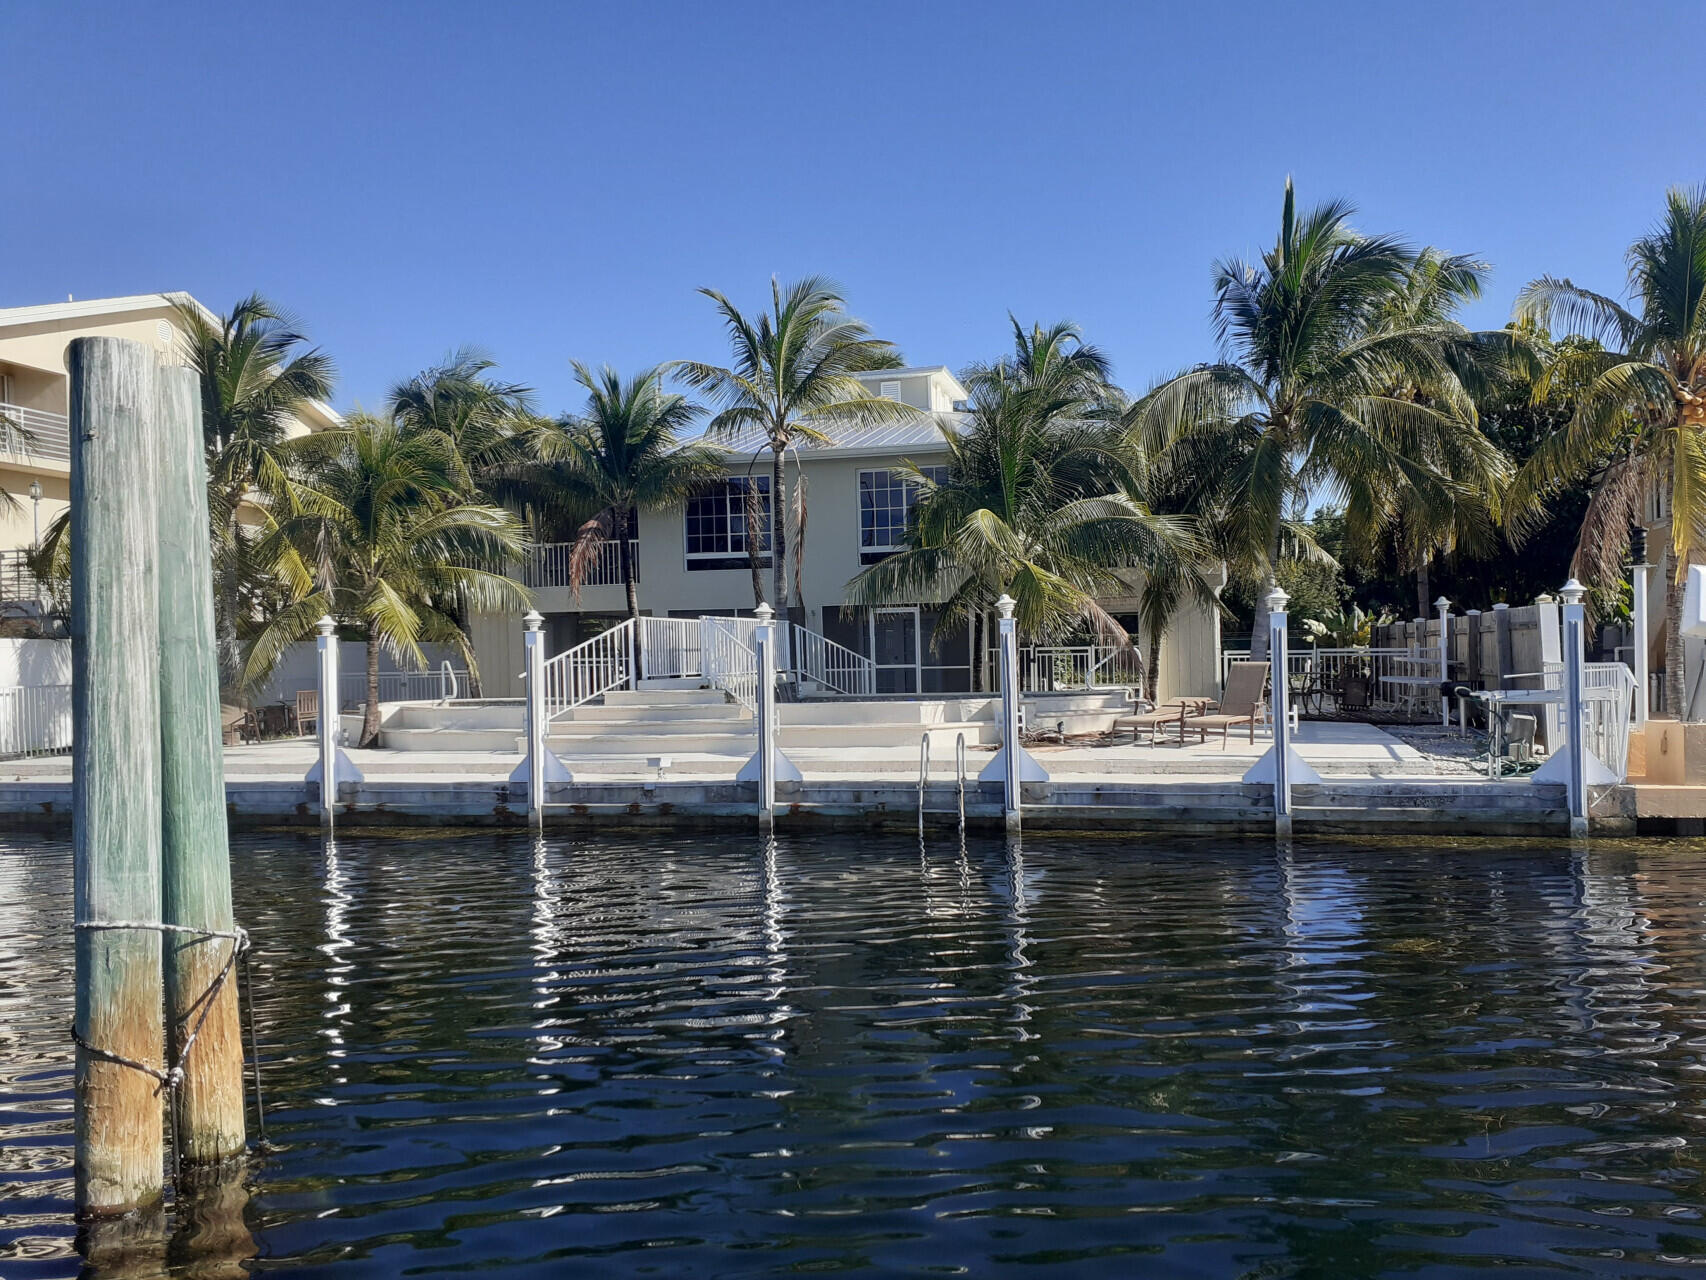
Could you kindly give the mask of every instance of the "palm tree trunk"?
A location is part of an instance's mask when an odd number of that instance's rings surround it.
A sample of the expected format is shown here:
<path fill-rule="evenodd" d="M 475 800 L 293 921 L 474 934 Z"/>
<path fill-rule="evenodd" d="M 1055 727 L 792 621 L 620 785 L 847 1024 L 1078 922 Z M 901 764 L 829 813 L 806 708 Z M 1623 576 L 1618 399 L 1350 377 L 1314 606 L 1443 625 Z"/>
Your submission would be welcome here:
<path fill-rule="evenodd" d="M 370 632 L 367 643 L 366 662 L 366 694 L 363 723 L 359 745 L 363 749 L 376 746 L 379 733 L 379 643 L 376 635 Z"/>
<path fill-rule="evenodd" d="M 1666 714 L 1680 721 L 1686 718 L 1688 709 L 1685 704 L 1686 688 L 1686 671 L 1684 659 L 1684 640 L 1682 635 L 1683 579 L 1676 571 L 1680 568 L 1686 572 L 1685 567 L 1676 563 L 1673 553 L 1672 569 L 1666 591 L 1666 633 L 1664 696 Z"/>
<path fill-rule="evenodd" d="M 971 650 L 971 686 L 973 692 L 982 692 L 985 687 L 984 678 L 984 659 L 983 646 L 984 617 L 982 610 L 973 610 L 968 625 Z"/>
<path fill-rule="evenodd" d="M 1158 674 L 1163 636 L 1158 629 L 1152 638 L 1143 671 L 1144 697 L 1153 705 L 1157 705 L 1158 695 Z"/>
<path fill-rule="evenodd" d="M 786 567 L 786 522 L 783 485 L 784 477 L 784 450 L 773 448 L 773 466 L 771 492 L 772 554 L 772 578 L 773 596 L 770 602 L 777 615 L 784 618 L 787 614 L 788 598 Z"/>
<path fill-rule="evenodd" d="M 1430 600 L 1430 568 L 1431 554 L 1424 554 L 1415 571 L 1415 577 L 1417 604 L 1417 617 L 1425 619 L 1429 616 L 1431 607 Z"/>
<path fill-rule="evenodd" d="M 637 592 L 637 577 L 632 555 L 629 512 L 623 511 L 618 513 L 615 523 L 618 539 L 618 555 L 626 593 L 628 616 L 637 622 L 640 614 Z"/>

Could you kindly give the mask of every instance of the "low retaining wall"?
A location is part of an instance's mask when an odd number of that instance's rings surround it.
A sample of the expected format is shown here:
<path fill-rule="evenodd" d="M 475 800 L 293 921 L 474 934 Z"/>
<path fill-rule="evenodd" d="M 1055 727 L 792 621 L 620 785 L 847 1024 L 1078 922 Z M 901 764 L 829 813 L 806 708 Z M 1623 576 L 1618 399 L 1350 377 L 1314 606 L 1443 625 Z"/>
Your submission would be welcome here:
<path fill-rule="evenodd" d="M 1522 781 L 1331 781 L 1293 788 L 1297 833 L 1415 833 L 1431 831 L 1459 835 L 1547 835 L 1566 830 L 1563 788 Z M 1024 824 L 1027 830 L 1264 834 L 1273 830 L 1272 787 L 1238 782 L 1083 782 L 1027 785 Z M 645 826 L 756 826 L 756 783 L 662 781 L 555 785 L 550 790 L 545 822 L 552 827 Z M 341 786 L 337 821 L 348 826 L 527 826 L 524 790 L 497 782 L 378 780 Z M 847 826 L 916 828 L 918 800 L 916 781 L 878 780 L 805 784 L 781 791 L 778 827 Z M 319 826 L 318 788 L 296 782 L 231 780 L 226 783 L 227 808 L 234 827 Z M 20 829 L 69 830 L 71 791 L 69 782 L 0 782 L 0 826 Z M 999 830 L 1003 821 L 999 786 L 972 782 L 964 793 L 968 827 Z M 954 783 L 935 782 L 926 789 L 927 825 L 955 826 L 960 796 Z M 1606 829 L 1621 830 L 1616 805 L 1606 805 Z"/>

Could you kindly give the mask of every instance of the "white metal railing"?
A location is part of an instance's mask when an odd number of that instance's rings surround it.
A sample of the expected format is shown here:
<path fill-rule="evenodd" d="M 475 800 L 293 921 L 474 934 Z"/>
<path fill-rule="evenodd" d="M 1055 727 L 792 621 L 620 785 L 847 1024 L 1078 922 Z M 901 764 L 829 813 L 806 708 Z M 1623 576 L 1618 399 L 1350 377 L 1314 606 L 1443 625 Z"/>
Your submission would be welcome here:
<path fill-rule="evenodd" d="M 1395 647 L 1305 647 L 1293 648 L 1288 654 L 1288 675 L 1293 703 L 1302 713 L 1315 715 L 1414 709 L 1431 703 L 1437 709 L 1439 666 L 1438 653 Z M 1223 688 L 1232 662 L 1250 660 L 1250 650 L 1225 650 L 1221 654 L 1221 683 Z"/>
<path fill-rule="evenodd" d="M 632 687 L 635 634 L 633 619 L 624 619 L 621 623 L 547 660 L 543 666 L 544 706 L 547 723 L 602 694 L 626 686 Z"/>
<path fill-rule="evenodd" d="M 748 619 L 717 617 L 701 618 L 701 674 L 715 687 L 721 689 L 747 710 L 756 712 L 759 686 L 757 661 L 753 639 L 756 623 Z"/>
<path fill-rule="evenodd" d="M 1141 685 L 1143 676 L 1142 658 L 1135 646 L 1084 645 L 1080 646 L 1030 646 L 1019 649 L 1017 655 L 1021 692 L 1041 692 L 1127 688 Z M 987 668 L 992 674 L 999 669 L 998 650 L 989 648 Z"/>
<path fill-rule="evenodd" d="M 467 669 L 454 668 L 446 661 L 438 670 L 418 672 L 381 672 L 378 678 L 380 702 L 431 701 L 448 701 L 472 696 L 471 674 Z M 364 704 L 367 696 L 367 680 L 365 672 L 346 672 L 339 675 L 339 694 L 343 705 Z"/>
<path fill-rule="evenodd" d="M 639 642 L 642 672 L 648 677 L 685 677 L 701 675 L 701 639 L 703 624 L 701 619 L 654 617 L 644 616 L 639 619 Z"/>
<path fill-rule="evenodd" d="M 521 569 L 521 580 L 530 588 L 571 587 L 570 568 L 576 542 L 544 543 L 533 547 Z M 607 539 L 597 544 L 582 580 L 581 586 L 624 586 L 618 540 Z M 630 561 L 634 568 L 635 580 L 639 580 L 637 539 L 629 539 Z"/>
<path fill-rule="evenodd" d="M 28 563 L 28 553 L 23 550 L 0 551 L 0 603 L 40 602 L 44 593 Z"/>
<path fill-rule="evenodd" d="M 1591 750 L 1619 779 L 1626 777 L 1629 739 L 1633 718 L 1636 684 L 1633 672 L 1622 662 L 1584 664 L 1583 699 L 1586 739 Z"/>
<path fill-rule="evenodd" d="M 801 680 L 813 681 L 824 688 L 849 696 L 868 696 L 875 691 L 875 666 L 872 660 L 845 646 L 796 623 L 791 626 L 791 667 Z"/>
<path fill-rule="evenodd" d="M 17 686 L 0 689 L 0 755 L 11 757 L 57 754 L 69 751 L 72 745 L 72 692 L 70 684 L 45 686 Z"/>
<path fill-rule="evenodd" d="M 19 460 L 37 460 L 69 462 L 69 422 L 66 415 L 0 402 L 0 454 Z"/>

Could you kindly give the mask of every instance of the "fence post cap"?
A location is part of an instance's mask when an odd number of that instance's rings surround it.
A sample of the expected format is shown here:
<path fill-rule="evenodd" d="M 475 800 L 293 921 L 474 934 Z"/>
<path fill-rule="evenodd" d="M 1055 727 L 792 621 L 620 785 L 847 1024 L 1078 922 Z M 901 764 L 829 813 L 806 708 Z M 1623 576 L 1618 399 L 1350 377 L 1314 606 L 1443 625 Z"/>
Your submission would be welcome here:
<path fill-rule="evenodd" d="M 530 609 L 523 617 L 524 628 L 528 631 L 539 631 L 545 618 L 535 609 Z"/>
<path fill-rule="evenodd" d="M 1276 584 L 1273 590 L 1266 596 L 1265 601 L 1270 613 L 1284 612 L 1289 601 L 1289 594 Z"/>
<path fill-rule="evenodd" d="M 767 624 L 773 619 L 775 612 L 772 606 L 767 602 L 762 602 L 754 609 L 754 616 L 760 624 Z"/>
<path fill-rule="evenodd" d="M 1510 607 L 1508 602 L 1497 602 L 1492 607 L 1494 611 L 1508 610 Z"/>
<path fill-rule="evenodd" d="M 1560 596 L 1565 604 L 1574 605 L 1582 602 L 1586 594 L 1586 588 L 1573 576 L 1561 589 Z"/>
<path fill-rule="evenodd" d="M 1009 595 L 1004 592 L 994 604 L 1001 618 L 1008 619 L 1013 617 L 1016 605 L 1016 601 Z"/>
<path fill-rule="evenodd" d="M 321 636 L 331 636 L 336 628 L 335 620 L 328 614 L 321 617 L 315 624 L 318 632 Z"/>
<path fill-rule="evenodd" d="M 1442 612 L 1448 611 L 1452 602 L 1442 594 L 1434 603 L 1435 607 Z"/>

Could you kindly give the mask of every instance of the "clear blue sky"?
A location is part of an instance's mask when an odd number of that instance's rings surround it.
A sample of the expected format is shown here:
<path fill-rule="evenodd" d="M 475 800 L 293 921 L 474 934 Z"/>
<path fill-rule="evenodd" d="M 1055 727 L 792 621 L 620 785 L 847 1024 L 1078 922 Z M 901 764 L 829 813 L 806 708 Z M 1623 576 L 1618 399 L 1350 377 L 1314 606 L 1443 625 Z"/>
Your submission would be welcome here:
<path fill-rule="evenodd" d="M 1008 310 L 1025 320 L 1071 318 L 1111 354 L 1128 388 L 1211 354 L 1209 272 L 1215 257 L 1256 252 L 1275 235 L 1283 178 L 1294 174 L 1303 202 L 1342 195 L 1359 205 L 1358 226 L 1480 255 L 1495 265 L 1491 294 L 1471 319 L 1499 325 L 1519 284 L 1544 270 L 1620 293 L 1623 248 L 1656 218 L 1666 185 L 1706 181 L 1706 101 L 1697 90 L 1706 11 L 1698 3 L 1234 4 L 499 4 L 81 5 L 42 0 L 0 0 L 5 185 L 0 190 L 0 306 L 183 288 L 220 311 L 253 289 L 290 308 L 340 364 L 339 407 L 378 402 L 388 385 L 464 343 L 485 347 L 552 412 L 575 404 L 569 358 L 634 367 L 676 357 L 721 359 L 726 349 L 701 284 L 756 306 L 771 274 L 827 273 L 845 284 L 853 309 L 917 363 L 961 364 L 1002 351 Z"/>

